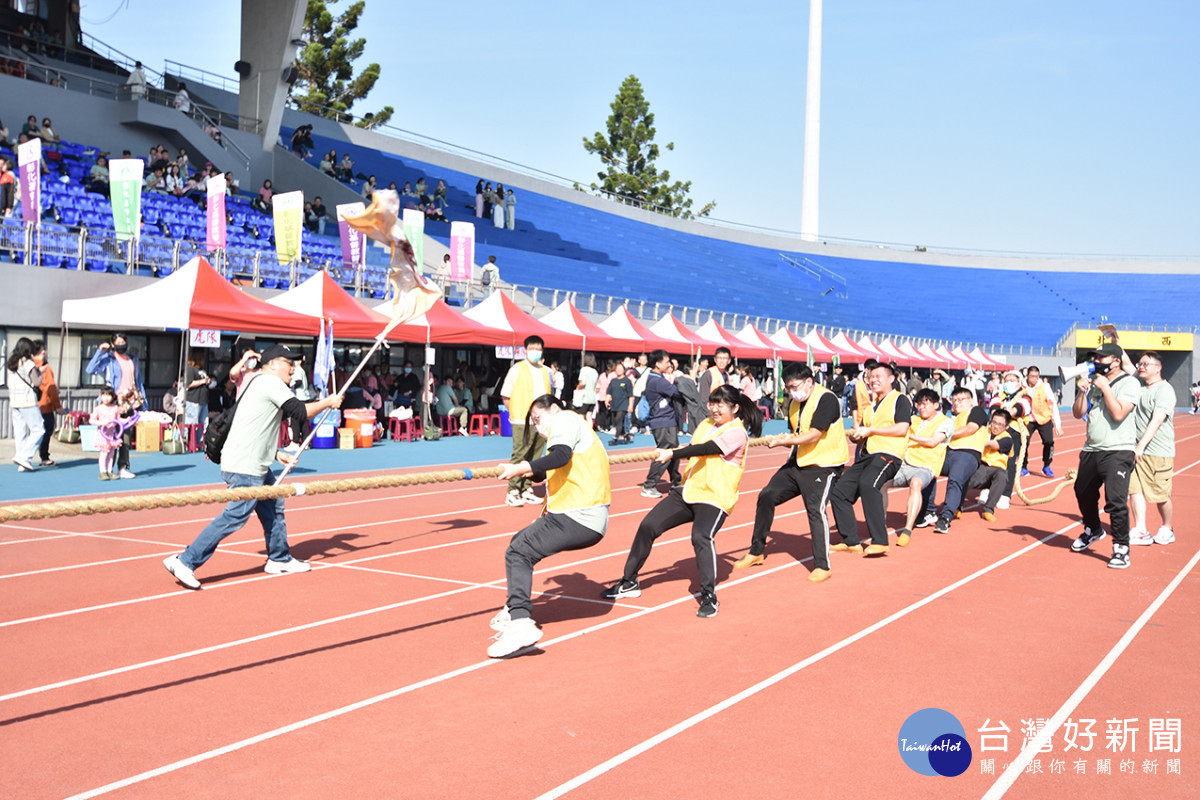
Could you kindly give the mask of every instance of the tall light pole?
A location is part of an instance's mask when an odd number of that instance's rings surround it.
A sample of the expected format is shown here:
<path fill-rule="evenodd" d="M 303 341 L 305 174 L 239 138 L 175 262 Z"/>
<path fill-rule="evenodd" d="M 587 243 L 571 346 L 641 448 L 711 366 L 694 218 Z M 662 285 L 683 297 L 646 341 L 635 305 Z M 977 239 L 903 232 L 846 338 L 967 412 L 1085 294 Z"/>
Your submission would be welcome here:
<path fill-rule="evenodd" d="M 819 184 L 820 126 L 820 91 L 822 24 L 822 0 L 810 0 L 810 8 L 804 138 L 800 232 L 802 241 L 816 241 L 818 237 Z"/>

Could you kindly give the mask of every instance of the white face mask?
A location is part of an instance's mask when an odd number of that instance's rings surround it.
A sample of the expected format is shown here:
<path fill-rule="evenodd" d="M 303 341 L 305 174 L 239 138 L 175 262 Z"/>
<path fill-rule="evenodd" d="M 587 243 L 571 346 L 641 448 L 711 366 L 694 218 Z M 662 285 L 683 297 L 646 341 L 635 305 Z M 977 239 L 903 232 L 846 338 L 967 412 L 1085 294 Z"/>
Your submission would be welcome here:
<path fill-rule="evenodd" d="M 548 416 L 544 416 L 539 421 L 535 423 L 535 428 L 540 436 L 547 439 L 549 438 L 550 432 L 551 422 Z"/>
<path fill-rule="evenodd" d="M 1003 387 L 1006 393 L 1013 394 L 1017 392 L 1019 388 L 1019 383 L 1009 381 L 1004 383 Z"/>
<path fill-rule="evenodd" d="M 795 401 L 800 402 L 804 402 L 808 399 L 809 395 L 802 390 L 796 390 L 794 391 L 790 391 L 789 394 Z"/>

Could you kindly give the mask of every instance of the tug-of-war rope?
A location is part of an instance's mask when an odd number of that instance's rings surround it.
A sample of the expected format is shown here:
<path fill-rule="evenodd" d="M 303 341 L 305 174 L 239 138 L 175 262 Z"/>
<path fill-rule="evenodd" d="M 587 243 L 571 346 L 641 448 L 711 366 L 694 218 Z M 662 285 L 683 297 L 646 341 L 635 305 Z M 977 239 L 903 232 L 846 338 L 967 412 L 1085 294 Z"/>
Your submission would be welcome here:
<path fill-rule="evenodd" d="M 486 467 L 479 469 L 455 469 L 403 474 L 377 475 L 255 487 L 229 488 L 128 496 L 104 497 L 22 505 L 0 506 L 0 523 L 66 517 L 256 500 L 284 498 L 301 495 L 311 495 L 405 487 L 477 479 L 495 479 L 502 473 L 500 467 Z M 1069 469 L 1062 482 L 1045 498 L 1027 498 L 1021 488 L 1019 472 L 1013 494 L 1029 507 L 1052 502 L 1076 478 L 1076 469 Z M 655 454 L 654 450 L 641 452 L 609 454 L 610 464 L 623 464 L 652 460 Z M 751 438 L 748 444 L 752 447 L 766 446 L 772 437 Z M 1029 437 L 1025 436 L 1021 440 L 1018 464 L 1023 460 Z"/>

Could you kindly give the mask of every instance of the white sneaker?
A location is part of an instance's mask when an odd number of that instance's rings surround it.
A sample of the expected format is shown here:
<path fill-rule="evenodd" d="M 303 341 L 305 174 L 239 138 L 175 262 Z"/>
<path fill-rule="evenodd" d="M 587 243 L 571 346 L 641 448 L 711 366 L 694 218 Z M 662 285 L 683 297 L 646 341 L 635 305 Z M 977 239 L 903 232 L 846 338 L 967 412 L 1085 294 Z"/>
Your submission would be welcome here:
<path fill-rule="evenodd" d="M 136 474 L 131 471 L 127 468 L 122 468 L 119 472 L 119 478 L 126 479 L 131 479 L 136 477 Z"/>
<path fill-rule="evenodd" d="M 531 488 L 525 490 L 521 495 L 521 499 L 528 504 L 540 504 L 542 500 Z"/>
<path fill-rule="evenodd" d="M 503 658 L 535 644 L 542 638 L 543 632 L 537 626 L 532 618 L 522 618 L 511 621 L 498 635 L 495 642 L 487 648 L 487 656 L 494 658 Z"/>
<path fill-rule="evenodd" d="M 1129 534 L 1129 545 L 1144 546 L 1152 545 L 1155 541 L 1153 535 L 1143 528 L 1139 528 L 1135 527 L 1130 529 Z"/>
<path fill-rule="evenodd" d="M 265 565 L 264 571 L 269 574 L 281 574 L 302 573 L 311 571 L 311 565 L 306 562 L 294 558 L 290 558 L 286 561 L 278 561 L 268 560 Z"/>
<path fill-rule="evenodd" d="M 511 620 L 509 609 L 505 606 L 491 619 L 489 625 L 493 631 L 502 632 L 510 624 Z"/>
<path fill-rule="evenodd" d="M 180 559 L 178 555 L 174 555 L 164 559 L 163 564 L 167 571 L 175 577 L 181 584 L 190 589 L 200 589 L 201 585 L 199 581 L 195 576 L 193 570 L 187 567 Z"/>
<path fill-rule="evenodd" d="M 986 504 L 987 500 L 989 496 L 990 490 L 986 488 L 980 490 L 978 497 L 979 504 Z"/>
<path fill-rule="evenodd" d="M 11 461 L 18 466 L 18 472 L 31 472 L 35 470 L 31 463 L 28 461 L 14 457 Z"/>
<path fill-rule="evenodd" d="M 999 509 L 1008 509 L 1010 506 L 1010 498 L 1006 496 L 1002 496 L 998 502 L 996 507 Z"/>
<path fill-rule="evenodd" d="M 525 505 L 525 501 L 520 493 L 514 490 L 507 493 L 505 499 L 505 505 L 513 507 L 519 507 Z"/>
<path fill-rule="evenodd" d="M 1174 543 L 1176 538 L 1172 529 L 1163 525 L 1153 537 L 1154 543 L 1161 545 L 1168 545 Z"/>

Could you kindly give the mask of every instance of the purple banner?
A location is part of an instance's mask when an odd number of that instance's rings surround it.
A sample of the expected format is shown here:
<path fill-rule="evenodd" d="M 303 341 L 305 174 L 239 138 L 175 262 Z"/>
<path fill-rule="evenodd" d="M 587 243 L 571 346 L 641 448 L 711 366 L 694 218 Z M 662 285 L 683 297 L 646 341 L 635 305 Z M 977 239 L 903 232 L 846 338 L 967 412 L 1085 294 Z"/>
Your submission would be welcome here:
<path fill-rule="evenodd" d="M 365 211 L 365 205 L 361 203 L 338 204 L 336 208 L 343 259 L 343 263 L 349 266 L 356 267 L 365 263 L 366 234 L 351 229 L 345 221 L 345 217 L 362 215 Z"/>
<path fill-rule="evenodd" d="M 22 219 L 28 222 L 37 222 L 40 217 L 41 206 L 40 183 L 41 139 L 34 138 L 18 146 L 19 174 L 20 174 Z"/>

